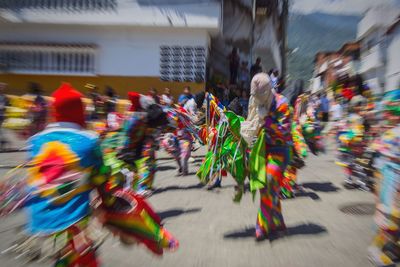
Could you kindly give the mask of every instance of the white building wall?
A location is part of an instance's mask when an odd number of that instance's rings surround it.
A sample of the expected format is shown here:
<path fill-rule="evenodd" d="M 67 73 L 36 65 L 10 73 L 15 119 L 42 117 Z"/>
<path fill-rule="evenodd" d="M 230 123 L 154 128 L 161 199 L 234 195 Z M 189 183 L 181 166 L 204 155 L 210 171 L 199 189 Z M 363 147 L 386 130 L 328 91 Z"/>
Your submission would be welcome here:
<path fill-rule="evenodd" d="M 361 21 L 359 22 L 358 26 L 357 39 L 361 39 L 370 34 L 370 32 L 378 28 L 384 28 L 391 24 L 400 14 L 400 9 L 390 5 L 383 5 L 381 6 L 377 6 L 368 10 L 365 14 Z"/>
<path fill-rule="evenodd" d="M 364 82 L 368 85 L 371 90 L 373 94 L 378 95 L 382 94 L 384 90 L 383 85 L 384 87 L 384 80 L 380 77 L 384 77 L 384 70 L 382 69 L 374 69 L 363 74 Z"/>
<path fill-rule="evenodd" d="M 138 26 L 149 27 L 153 26 L 162 27 L 177 27 L 206 28 L 214 31 L 218 31 L 220 26 L 221 12 L 221 3 L 219 0 L 201 1 L 188 1 L 166 0 L 153 1 L 133 0 L 116 0 L 116 7 L 107 11 L 91 10 L 93 11 L 83 10 L 54 9 L 32 8 L 4 9 L 0 10 L 0 21 L 3 20 L 16 23 L 30 23 L 74 25 L 102 25 L 106 26 L 110 25 L 119 26 Z M 57 0 L 51 0 L 46 2 L 52 2 Z M 65 2 L 70 0 L 62 0 Z"/>
<path fill-rule="evenodd" d="M 386 77 L 386 81 L 385 92 L 400 88 L 400 56 L 399 58 L 400 50 L 400 27 L 398 26 L 389 36 L 388 42 L 387 57 Z"/>
<path fill-rule="evenodd" d="M 197 29 L 149 27 L 137 27 L 109 26 L 105 27 L 97 26 L 59 25 L 21 24 L 0 24 L 0 42 L 18 42 L 59 43 L 77 43 L 94 44 L 98 46 L 97 75 L 126 76 L 160 76 L 160 52 L 159 48 L 161 45 L 200 46 L 207 48 L 209 44 L 209 36 L 206 30 L 201 29 Z"/>
<path fill-rule="evenodd" d="M 384 40 L 384 28 L 380 27 L 376 27 L 371 30 L 366 34 L 361 41 L 361 53 L 360 66 L 359 73 L 363 76 L 364 80 L 368 85 L 371 89 L 374 94 L 382 94 L 384 90 L 385 76 L 386 49 L 386 47 Z"/>

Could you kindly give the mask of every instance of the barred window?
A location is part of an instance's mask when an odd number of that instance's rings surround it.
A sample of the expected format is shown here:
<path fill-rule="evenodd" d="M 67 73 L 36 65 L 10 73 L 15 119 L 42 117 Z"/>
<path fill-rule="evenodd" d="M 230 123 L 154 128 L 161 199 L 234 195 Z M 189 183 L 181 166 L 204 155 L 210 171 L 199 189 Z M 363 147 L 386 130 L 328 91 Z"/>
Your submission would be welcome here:
<path fill-rule="evenodd" d="M 160 46 L 160 68 L 161 80 L 166 81 L 179 81 L 200 82 L 204 81 L 205 75 L 206 55 L 206 51 L 204 47 L 200 46 Z"/>
<path fill-rule="evenodd" d="M 15 10 L 27 8 L 32 9 L 50 9 L 74 11 L 97 11 L 95 10 L 103 11 L 116 9 L 117 5 L 117 0 L 0 0 L 0 9 L 10 9 Z"/>
<path fill-rule="evenodd" d="M 95 74 L 96 70 L 95 58 L 96 50 L 95 46 L 91 45 L 63 45 L 41 44 L 0 44 L 0 66 L 2 71 L 20 73 L 52 73 L 75 74 Z"/>

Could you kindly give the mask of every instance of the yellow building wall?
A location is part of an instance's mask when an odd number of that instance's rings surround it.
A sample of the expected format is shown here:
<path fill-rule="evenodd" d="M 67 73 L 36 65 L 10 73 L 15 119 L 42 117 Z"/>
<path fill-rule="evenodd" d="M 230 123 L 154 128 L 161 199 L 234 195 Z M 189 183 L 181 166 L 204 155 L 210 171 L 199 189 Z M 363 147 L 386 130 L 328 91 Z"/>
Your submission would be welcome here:
<path fill-rule="evenodd" d="M 114 76 L 72 76 L 50 75 L 36 75 L 14 74 L 0 74 L 0 81 L 8 84 L 7 94 L 20 95 L 27 93 L 27 86 L 29 82 L 36 82 L 42 86 L 45 95 L 50 95 L 63 81 L 72 84 L 73 86 L 84 94 L 86 94 L 88 90 L 83 87 L 87 83 L 96 84 L 99 88 L 99 92 L 103 93 L 106 86 L 111 86 L 121 98 L 126 98 L 129 91 L 135 91 L 146 94 L 151 87 L 157 88 L 159 94 L 161 94 L 166 86 L 170 88 L 173 95 L 177 97 L 181 94 L 185 86 L 190 86 L 193 93 L 199 92 L 205 89 L 205 83 L 185 82 L 167 82 L 161 81 L 159 77 L 136 77 Z"/>

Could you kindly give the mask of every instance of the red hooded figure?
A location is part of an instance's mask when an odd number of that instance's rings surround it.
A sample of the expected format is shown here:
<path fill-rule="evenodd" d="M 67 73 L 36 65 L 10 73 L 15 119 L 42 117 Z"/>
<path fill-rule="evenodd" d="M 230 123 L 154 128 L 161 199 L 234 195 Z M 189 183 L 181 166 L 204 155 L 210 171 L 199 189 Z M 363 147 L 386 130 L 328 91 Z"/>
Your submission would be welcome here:
<path fill-rule="evenodd" d="M 53 108 L 53 116 L 56 122 L 69 122 L 78 124 L 83 127 L 85 127 L 84 104 L 82 100 L 82 94 L 71 86 L 69 83 L 64 83 L 51 95 L 54 97 Z"/>

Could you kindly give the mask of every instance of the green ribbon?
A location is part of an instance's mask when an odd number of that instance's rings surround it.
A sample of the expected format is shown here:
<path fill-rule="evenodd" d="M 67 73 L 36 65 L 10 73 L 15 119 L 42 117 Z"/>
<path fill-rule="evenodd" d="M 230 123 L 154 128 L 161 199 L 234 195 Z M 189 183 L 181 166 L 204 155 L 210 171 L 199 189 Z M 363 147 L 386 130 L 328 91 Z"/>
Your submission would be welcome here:
<path fill-rule="evenodd" d="M 267 186 L 266 171 L 266 160 L 265 135 L 265 131 L 266 130 L 262 129 L 259 134 L 258 138 L 251 151 L 249 159 L 250 186 L 250 190 L 253 195 L 253 201 L 255 196 L 256 191 L 263 188 Z"/>

